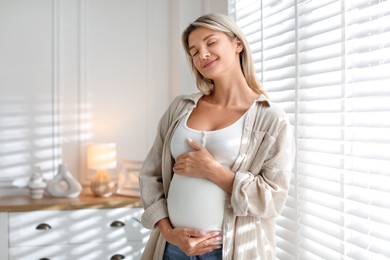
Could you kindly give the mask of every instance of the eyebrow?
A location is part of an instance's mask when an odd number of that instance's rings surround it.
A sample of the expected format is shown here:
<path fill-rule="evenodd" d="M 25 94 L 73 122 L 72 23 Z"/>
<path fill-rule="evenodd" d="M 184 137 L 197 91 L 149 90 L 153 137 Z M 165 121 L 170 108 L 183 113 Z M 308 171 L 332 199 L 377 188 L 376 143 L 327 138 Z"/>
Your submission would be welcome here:
<path fill-rule="evenodd" d="M 202 41 L 206 41 L 211 37 L 216 35 L 213 33 L 205 37 Z M 191 51 L 194 47 L 195 49 L 195 46 L 191 46 L 190 48 L 189 46 L 189 51 Z"/>

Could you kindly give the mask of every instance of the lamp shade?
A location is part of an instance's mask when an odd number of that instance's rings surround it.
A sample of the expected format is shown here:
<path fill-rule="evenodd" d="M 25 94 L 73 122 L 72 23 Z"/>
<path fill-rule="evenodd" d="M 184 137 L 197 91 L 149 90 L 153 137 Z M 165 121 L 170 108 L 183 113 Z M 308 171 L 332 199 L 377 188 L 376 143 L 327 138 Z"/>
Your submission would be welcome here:
<path fill-rule="evenodd" d="M 89 144 L 87 147 L 87 164 L 89 169 L 100 170 L 114 169 L 117 165 L 116 152 L 116 144 L 114 143 L 97 143 L 95 144 Z"/>

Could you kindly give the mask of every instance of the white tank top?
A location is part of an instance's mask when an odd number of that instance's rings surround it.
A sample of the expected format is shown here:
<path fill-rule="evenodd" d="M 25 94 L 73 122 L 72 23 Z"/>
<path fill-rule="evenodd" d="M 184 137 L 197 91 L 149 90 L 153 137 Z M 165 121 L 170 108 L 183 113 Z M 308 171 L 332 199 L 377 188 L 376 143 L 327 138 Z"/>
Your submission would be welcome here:
<path fill-rule="evenodd" d="M 225 191 L 211 181 L 204 179 L 185 176 L 174 174 L 170 186 L 167 202 L 169 216 L 171 223 L 174 227 L 180 227 L 195 228 L 206 231 L 217 230 L 222 230 L 222 225 L 226 195 Z M 216 160 L 226 167 L 231 168 L 239 153 L 240 146 L 244 124 L 245 114 L 233 124 L 225 128 L 213 131 L 202 131 L 191 129 L 186 125 L 191 112 L 188 115 L 182 118 L 172 137 L 171 146 L 171 153 L 175 159 L 181 154 L 193 151 L 186 139 L 190 138 L 204 147 L 213 155 Z"/>

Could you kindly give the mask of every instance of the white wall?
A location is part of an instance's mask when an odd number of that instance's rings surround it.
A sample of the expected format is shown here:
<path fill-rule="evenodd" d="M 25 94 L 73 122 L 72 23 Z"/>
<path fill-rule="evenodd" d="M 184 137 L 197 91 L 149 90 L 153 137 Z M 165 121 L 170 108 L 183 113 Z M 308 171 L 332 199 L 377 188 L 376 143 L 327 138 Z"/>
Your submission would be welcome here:
<path fill-rule="evenodd" d="M 183 54 L 180 39 L 181 32 L 190 22 L 203 13 L 214 12 L 227 13 L 227 1 L 203 0 L 146 0 L 0 0 L 0 187 L 0 194 L 10 195 L 27 192 L 8 188 L 15 179 L 28 176 L 33 166 L 41 166 L 46 178 L 51 178 L 60 162 L 66 163 L 70 171 L 83 183 L 87 182 L 92 173 L 85 168 L 85 147 L 87 143 L 108 141 L 117 143 L 119 164 L 122 159 L 142 160 L 153 142 L 158 120 L 174 96 L 196 91 L 188 66 Z"/>
<path fill-rule="evenodd" d="M 172 96 L 176 96 L 177 94 L 190 93 L 196 91 L 196 88 L 188 65 L 182 50 L 181 39 L 181 33 L 188 25 L 198 17 L 203 14 L 214 12 L 228 14 L 228 0 L 175 0 L 171 0 L 171 14 L 172 12 L 171 21 L 172 39 L 171 45 L 172 55 L 171 59 L 172 65 L 171 75 L 172 73 Z"/>

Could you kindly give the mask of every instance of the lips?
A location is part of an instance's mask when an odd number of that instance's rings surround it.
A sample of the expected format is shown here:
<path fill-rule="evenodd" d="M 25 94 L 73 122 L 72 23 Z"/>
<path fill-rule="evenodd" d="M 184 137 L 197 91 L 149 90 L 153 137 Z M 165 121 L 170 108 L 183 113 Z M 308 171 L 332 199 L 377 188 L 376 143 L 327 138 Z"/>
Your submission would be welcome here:
<path fill-rule="evenodd" d="M 211 60 L 206 62 L 203 66 L 204 70 L 205 69 L 209 68 L 214 65 L 217 60 L 216 58 L 215 60 Z"/>

